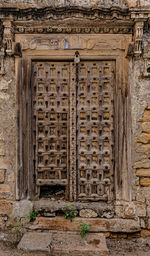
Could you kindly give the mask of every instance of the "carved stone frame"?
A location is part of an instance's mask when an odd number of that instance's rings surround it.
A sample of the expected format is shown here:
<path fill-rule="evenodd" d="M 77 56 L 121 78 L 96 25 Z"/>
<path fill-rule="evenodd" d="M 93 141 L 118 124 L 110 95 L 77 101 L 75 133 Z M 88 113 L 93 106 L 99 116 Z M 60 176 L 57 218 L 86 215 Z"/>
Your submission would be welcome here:
<path fill-rule="evenodd" d="M 114 60 L 116 63 L 116 75 L 115 98 L 114 102 L 115 110 L 114 122 L 115 130 L 115 171 L 114 175 L 115 187 L 115 200 L 131 200 L 131 187 L 130 183 L 131 179 L 131 128 L 130 105 L 130 90 L 128 82 L 128 60 L 126 59 L 126 55 L 128 46 L 131 41 L 131 35 L 124 34 L 124 35 L 112 35 L 101 34 L 91 35 L 82 35 L 78 34 L 74 35 L 57 34 L 45 35 L 25 35 L 17 34 L 15 40 L 21 44 L 23 49 L 22 53 L 22 57 L 15 57 L 16 65 L 17 87 L 18 111 L 18 136 L 17 175 L 16 196 L 17 200 L 26 198 L 30 199 L 34 197 L 36 192 L 35 183 L 35 175 L 32 171 L 31 132 L 31 80 L 31 73 L 32 61 L 37 60 L 69 60 L 67 61 L 74 60 L 75 51 L 78 50 L 80 54 L 80 58 L 83 60 Z M 45 47 L 41 44 L 47 40 L 52 40 L 57 37 L 61 39 L 69 38 L 69 45 L 76 39 L 83 38 L 84 46 L 82 47 L 77 43 L 76 47 L 66 49 L 61 46 L 56 45 L 43 48 Z M 31 46 L 24 49 L 22 42 L 26 39 L 32 41 L 38 39 L 41 43 L 33 49 Z M 93 46 L 89 43 L 91 37 L 98 43 Z"/>

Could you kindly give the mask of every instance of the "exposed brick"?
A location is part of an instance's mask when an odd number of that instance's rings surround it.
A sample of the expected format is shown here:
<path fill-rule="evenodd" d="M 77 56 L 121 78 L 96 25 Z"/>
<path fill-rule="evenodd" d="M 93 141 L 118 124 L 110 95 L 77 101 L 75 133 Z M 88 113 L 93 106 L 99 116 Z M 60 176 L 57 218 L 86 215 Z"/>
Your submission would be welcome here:
<path fill-rule="evenodd" d="M 141 144 L 137 147 L 136 152 L 143 153 L 150 153 L 150 144 Z"/>
<path fill-rule="evenodd" d="M 3 183 L 5 179 L 4 175 L 5 173 L 5 171 L 4 170 L 0 170 L 0 183 Z"/>
<path fill-rule="evenodd" d="M 144 122 L 141 124 L 142 130 L 142 131 L 146 133 L 150 133 L 150 122 Z"/>
<path fill-rule="evenodd" d="M 143 160 L 136 162 L 133 167 L 137 169 L 144 168 L 150 168 L 150 160 L 148 159 L 143 159 Z"/>
<path fill-rule="evenodd" d="M 143 203 L 139 203 L 135 202 L 137 210 L 137 216 L 141 217 L 145 217 L 146 215 L 146 205 Z"/>
<path fill-rule="evenodd" d="M 150 231 L 150 219 L 148 219 L 148 223 L 147 227 Z"/>
<path fill-rule="evenodd" d="M 150 219 L 150 205 L 148 205 L 147 208 L 147 215 Z"/>
<path fill-rule="evenodd" d="M 4 156 L 6 152 L 5 146 L 5 142 L 0 140 L 0 156 Z"/>
<path fill-rule="evenodd" d="M 9 160 L 7 159 L 2 158 L 4 157 L 0 157 L 0 169 L 7 169 L 9 166 Z"/>
<path fill-rule="evenodd" d="M 98 216 L 98 214 L 94 211 L 90 209 L 82 209 L 79 214 L 81 217 L 86 218 L 94 218 Z"/>
<path fill-rule="evenodd" d="M 150 178 L 140 178 L 140 185 L 145 186 L 150 186 Z"/>
<path fill-rule="evenodd" d="M 110 232 L 107 232 L 103 234 L 106 236 L 104 237 L 109 238 L 111 234 Z"/>
<path fill-rule="evenodd" d="M 150 169 L 138 169 L 136 173 L 136 176 L 143 177 L 150 177 Z"/>
<path fill-rule="evenodd" d="M 9 193 L 10 191 L 10 185 L 8 184 L 0 184 L 0 193 Z"/>
<path fill-rule="evenodd" d="M 141 228 L 146 228 L 145 221 L 144 219 L 140 219 L 140 224 Z"/>
<path fill-rule="evenodd" d="M 140 190 L 140 192 L 139 190 L 136 194 L 136 201 L 143 203 L 145 203 L 145 199 L 144 192 Z"/>
<path fill-rule="evenodd" d="M 141 231 L 141 235 L 142 237 L 146 237 L 150 236 L 150 230 L 145 229 Z"/>
<path fill-rule="evenodd" d="M 8 89 L 8 85 L 9 83 L 3 78 L 1 78 L 0 85 L 0 90 L 7 90 Z"/>
<path fill-rule="evenodd" d="M 0 200 L 0 214 L 8 214 L 8 215 L 12 213 L 13 205 L 13 203 L 9 201 L 5 200 Z"/>
<path fill-rule="evenodd" d="M 144 112 L 142 120 L 145 121 L 150 121 L 150 110 L 146 109 Z"/>
<path fill-rule="evenodd" d="M 137 141 L 143 143 L 150 143 L 150 134 L 146 133 L 142 133 Z"/>
<path fill-rule="evenodd" d="M 5 225 L 4 218 L 2 217 L 0 217 L 0 229 L 3 229 Z"/>

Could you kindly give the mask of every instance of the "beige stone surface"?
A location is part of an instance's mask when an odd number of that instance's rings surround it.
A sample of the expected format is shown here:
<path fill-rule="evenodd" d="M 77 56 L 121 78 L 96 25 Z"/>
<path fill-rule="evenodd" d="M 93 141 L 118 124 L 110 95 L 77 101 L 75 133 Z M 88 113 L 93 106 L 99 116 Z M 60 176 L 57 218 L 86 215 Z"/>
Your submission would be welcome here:
<path fill-rule="evenodd" d="M 0 183 L 3 183 L 5 179 L 4 175 L 5 173 L 5 171 L 4 170 L 0 170 Z"/>
<path fill-rule="evenodd" d="M 144 229 L 141 231 L 141 236 L 144 237 L 149 237 L 150 235 L 150 230 Z"/>
<path fill-rule="evenodd" d="M 139 0 L 141 1 L 135 0 L 127 0 L 128 3 L 130 7 L 143 6 L 149 6 L 150 5 L 149 0 Z"/>
<path fill-rule="evenodd" d="M 133 167 L 137 169 L 146 168 L 150 168 L 150 160 L 148 159 L 142 159 L 142 160 L 135 163 Z"/>
<path fill-rule="evenodd" d="M 18 246 L 18 248 L 27 251 L 35 251 L 50 252 L 50 250 L 52 239 L 52 234 L 50 233 L 42 233 L 35 232 L 37 233 L 31 232 L 33 233 L 25 233 Z"/>
<path fill-rule="evenodd" d="M 84 0 L 84 2 L 80 0 L 71 0 L 66 3 L 70 5 L 89 6 L 98 5 L 108 7 L 112 6 L 111 5 L 115 6 L 122 5 L 124 8 L 128 3 L 129 7 L 145 6 L 149 6 L 149 0 L 138 0 L 140 1 L 134 0 L 118 0 L 114 1 L 110 0 L 105 1 L 105 2 L 101 0 Z M 57 6 L 64 6 L 66 2 L 64 1 L 66 0 L 55 0 L 57 1 L 51 0 L 42 0 L 44 1 L 36 0 L 10 0 L 4 1 L 6 0 L 1 0 L 0 6 L 15 6 L 23 8 L 32 7 L 38 7 Z"/>
<path fill-rule="evenodd" d="M 13 207 L 13 203 L 9 201 L 5 200 L 0 200 L 0 214 L 6 214 L 10 215 L 12 212 Z"/>
<path fill-rule="evenodd" d="M 9 166 L 9 160 L 5 158 L 1 157 L 0 158 L 0 169 L 7 169 Z"/>
<path fill-rule="evenodd" d="M 90 209 L 82 209 L 79 214 L 81 216 L 79 217 L 88 218 L 94 218 L 98 216 L 97 212 L 94 211 Z"/>
<path fill-rule="evenodd" d="M 80 256 L 84 255 L 89 256 L 101 256 L 108 255 L 108 251 L 106 243 L 105 236 L 102 234 L 87 234 L 83 240 L 80 235 L 72 232 L 46 232 L 48 233 L 42 232 L 31 232 L 29 233 L 25 233 L 18 246 L 19 249 L 30 252 L 36 251 L 39 252 L 48 252 L 52 254 L 54 256 L 60 256 L 58 255 L 64 256 L 68 255 L 75 256 Z"/>
<path fill-rule="evenodd" d="M 150 134 L 144 133 L 143 133 L 139 136 L 138 141 L 139 142 L 144 143 L 147 144 L 145 143 L 150 143 Z"/>
<path fill-rule="evenodd" d="M 4 141 L 0 140 L 0 156 L 4 156 L 6 152 L 5 143 Z"/>
<path fill-rule="evenodd" d="M 145 229 L 146 227 L 145 220 L 141 218 L 140 220 L 140 224 L 141 228 Z"/>
<path fill-rule="evenodd" d="M 149 123 L 150 119 L 150 110 L 146 109 L 144 112 L 142 120 L 144 122 L 148 121 Z"/>
<path fill-rule="evenodd" d="M 138 146 L 136 150 L 136 152 L 141 153 L 150 153 L 150 144 L 142 144 L 138 145 Z"/>
<path fill-rule="evenodd" d="M 138 169 L 136 173 L 136 176 L 143 177 L 141 176 L 146 177 L 150 177 L 150 169 Z"/>
<path fill-rule="evenodd" d="M 10 185 L 8 184 L 0 184 L 0 193 L 9 193 L 11 189 L 10 190 Z"/>
<path fill-rule="evenodd" d="M 130 203 L 125 206 L 124 207 L 124 217 L 127 218 L 134 218 L 136 215 L 136 207 L 134 203 Z"/>
<path fill-rule="evenodd" d="M 136 202 L 135 203 L 137 210 L 137 216 L 141 217 L 145 217 L 146 215 L 146 205 L 144 203 L 140 203 Z"/>
<path fill-rule="evenodd" d="M 79 231 L 78 227 L 81 221 L 84 223 L 92 225 L 90 229 L 93 232 L 109 232 L 107 231 L 114 232 L 126 232 L 130 233 L 139 231 L 140 227 L 138 221 L 137 221 L 130 219 L 122 219 L 116 218 L 112 219 L 96 218 L 78 218 L 80 217 L 75 218 L 73 222 L 69 222 L 71 221 L 63 218 L 65 217 L 60 217 L 48 218 L 38 217 L 34 223 L 30 228 L 32 230 L 50 230 L 71 231 Z M 142 209 L 140 213 L 143 216 L 142 214 L 146 214 L 146 209 Z"/>
<path fill-rule="evenodd" d="M 8 174 L 8 182 L 14 182 L 15 180 L 15 173 L 14 172 L 10 172 L 12 173 Z"/>
<path fill-rule="evenodd" d="M 33 202 L 28 200 L 20 200 L 22 201 L 16 202 L 14 203 L 13 208 L 12 216 L 15 218 L 20 218 L 27 217 L 29 213 L 33 212 Z"/>
<path fill-rule="evenodd" d="M 150 217 L 149 205 L 147 200 L 147 210 L 145 201 L 149 196 L 149 191 L 142 188 L 150 189 L 150 162 L 149 158 L 150 150 L 150 112 L 148 105 L 150 101 L 149 90 L 149 79 L 143 79 L 143 71 L 144 63 L 142 58 L 127 61 L 129 65 L 129 71 L 123 79 L 128 89 L 127 96 L 131 93 L 132 138 L 131 137 L 132 149 L 132 154 L 128 153 L 128 163 L 132 162 L 132 165 L 136 171 L 129 167 L 129 172 L 125 173 L 127 166 L 124 167 L 122 180 L 123 182 L 123 190 L 118 192 L 117 197 L 125 199 L 127 201 L 134 197 L 138 202 L 136 201 L 137 213 L 134 205 L 127 204 L 116 206 L 116 215 L 121 218 L 133 218 L 137 215 L 141 217 Z M 15 68 L 14 57 L 9 57 L 5 56 L 5 75 L 0 80 L 0 116 L 1 120 L 0 125 L 0 183 L 5 182 L 10 184 L 0 184 L 0 195 L 0 199 L 5 198 L 7 193 L 9 199 L 15 199 L 16 164 L 17 123 L 16 114 L 17 114 Z M 79 45 L 80 50 L 100 50 L 100 54 L 104 56 L 109 55 L 111 47 L 111 55 L 118 54 L 122 53 L 119 58 L 122 59 L 126 56 L 128 36 L 118 35 L 113 36 L 109 34 L 105 35 L 105 40 L 103 35 L 94 34 L 93 36 L 87 34 L 85 40 L 82 35 L 72 35 L 70 40 L 73 54 L 74 49 Z M 52 0 L 0 0 L 0 7 L 8 6 L 10 7 L 15 6 L 23 8 L 32 7 L 58 6 L 71 5 L 76 5 L 89 7 L 93 6 L 97 6 L 109 8 L 115 6 L 126 8 L 125 2 L 131 7 L 150 6 L 150 0 L 122 0 L 114 1 L 110 0 L 106 1 L 100 0 L 72 0 L 68 1 L 60 0 L 56 1 Z M 25 51 L 30 51 L 31 56 L 34 56 L 33 50 L 37 50 L 42 57 L 43 51 L 43 47 L 47 47 L 48 51 L 52 49 L 51 42 L 56 36 L 60 49 L 64 49 L 64 38 L 61 39 L 60 34 L 54 35 L 49 33 L 47 39 L 43 36 L 42 40 L 37 34 L 34 42 L 31 34 L 27 35 L 21 35 L 16 36 L 21 38 L 20 41 L 23 46 Z M 92 222 L 98 224 L 101 230 L 120 230 L 125 228 L 125 224 L 130 226 L 134 229 L 135 222 L 122 222 L 125 220 L 114 219 L 114 222 L 103 219 L 103 223 L 99 222 Z M 6 213 L 10 213 L 12 208 L 10 201 L 0 200 L 0 214 Z M 86 217 L 97 217 L 96 212 L 89 210 L 81 210 L 79 216 Z M 105 211 L 101 216 L 110 217 L 114 215 Z M 66 229 L 68 224 L 63 226 L 57 221 L 57 226 Z M 146 35 L 143 36 L 143 46 L 147 44 Z M 43 228 L 47 224 L 37 224 Z M 128 176 L 131 183 L 125 182 Z M 69 36 L 65 33 L 64 37 L 68 40 Z M 137 138 L 137 144 L 132 142 Z M 124 73 L 121 70 L 116 72 Z M 44 54 L 48 56 L 46 50 Z M 120 79 L 121 78 L 117 78 L 120 84 Z M 19 206 L 19 215 L 21 211 Z M 97 20 L 97 17 L 92 18 Z M 120 152 L 123 150 L 120 147 Z M 130 84 L 132 85 L 130 89 Z"/>
<path fill-rule="evenodd" d="M 148 205 L 147 208 L 147 215 L 150 219 L 150 205 Z"/>
<path fill-rule="evenodd" d="M 140 185 L 145 186 L 150 186 L 150 178 L 140 178 Z"/>
<path fill-rule="evenodd" d="M 53 234 L 53 238 L 51 246 L 52 255 L 57 256 L 59 255 L 64 256 L 84 256 L 82 255 L 91 256 L 103 256 L 108 255 L 108 251 L 104 234 L 92 234 L 90 233 L 86 235 L 84 239 L 83 240 L 79 234 L 70 233 L 58 232 L 60 233 L 55 233 Z"/>
<path fill-rule="evenodd" d="M 150 133 L 150 122 L 143 122 L 141 125 L 142 131 L 146 133 Z"/>
<path fill-rule="evenodd" d="M 57 7 L 69 5 L 74 6 L 82 6 L 86 7 L 95 6 L 103 6 L 107 8 L 111 7 L 112 5 L 115 6 L 121 5 L 122 7 L 126 8 L 126 0 L 116 0 L 115 2 L 111 0 L 107 0 L 107 2 L 102 0 L 84 0 L 84 2 L 81 0 L 70 0 L 67 2 L 64 0 L 42 0 L 44 1 L 36 0 L 7 0 L 7 3 L 5 0 L 1 0 L 0 6 L 10 6 L 24 8 L 30 7 L 34 7 L 41 8 L 39 7 L 57 6 Z"/>

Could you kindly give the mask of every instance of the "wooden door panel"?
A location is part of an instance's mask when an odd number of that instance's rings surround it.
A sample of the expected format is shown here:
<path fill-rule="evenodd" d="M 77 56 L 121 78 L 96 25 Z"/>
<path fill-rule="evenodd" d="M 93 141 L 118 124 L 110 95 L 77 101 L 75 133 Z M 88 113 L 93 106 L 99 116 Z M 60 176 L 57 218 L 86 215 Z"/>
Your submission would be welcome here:
<path fill-rule="evenodd" d="M 66 198 L 72 200 L 88 201 L 111 200 L 113 199 L 114 182 L 113 178 L 114 170 L 114 112 L 115 62 L 111 61 L 82 61 L 77 65 L 67 62 L 34 62 L 33 68 L 32 104 L 33 122 L 32 126 L 33 152 L 33 159 L 36 175 L 36 183 L 38 187 L 49 186 L 53 189 L 57 186 L 61 186 L 65 187 L 66 193 Z"/>
<path fill-rule="evenodd" d="M 78 78 L 77 103 L 77 146 L 78 178 L 78 199 L 83 200 L 90 200 L 94 201 L 101 200 L 106 200 L 110 199 L 113 189 L 113 166 L 114 156 L 113 152 L 114 138 L 113 131 L 114 127 L 113 122 L 114 110 L 113 106 L 114 84 L 114 62 L 102 61 L 96 61 L 94 62 L 80 62 L 78 69 Z"/>
<path fill-rule="evenodd" d="M 68 156 L 69 134 L 69 125 L 68 127 L 69 119 L 69 79 L 70 81 L 69 72 L 69 64 L 64 62 L 35 62 L 33 69 L 34 74 L 33 89 L 33 120 L 34 118 L 33 140 L 35 150 L 34 151 L 34 159 L 36 163 L 36 183 L 38 186 L 42 186 L 46 185 L 53 186 L 59 185 L 66 186 L 68 185 L 68 163 L 69 161 Z"/>

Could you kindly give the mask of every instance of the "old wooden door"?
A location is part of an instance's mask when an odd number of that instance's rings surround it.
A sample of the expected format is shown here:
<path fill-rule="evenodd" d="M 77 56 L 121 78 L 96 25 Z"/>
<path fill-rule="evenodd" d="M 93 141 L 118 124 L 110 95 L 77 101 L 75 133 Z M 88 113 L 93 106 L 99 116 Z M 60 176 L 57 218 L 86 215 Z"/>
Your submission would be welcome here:
<path fill-rule="evenodd" d="M 32 118 L 33 164 L 36 175 L 36 183 L 39 195 L 44 196 L 58 198 L 63 198 L 69 200 L 78 200 L 83 201 L 87 200 L 96 201 L 113 199 L 114 183 L 113 174 L 114 176 L 114 108 L 115 72 L 115 61 L 82 61 L 78 64 L 63 61 L 33 62 L 32 103 Z"/>

